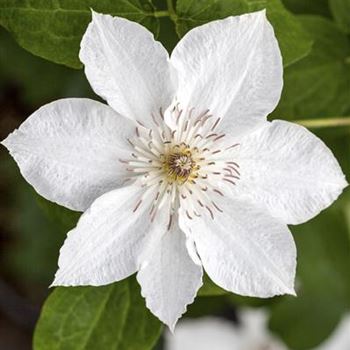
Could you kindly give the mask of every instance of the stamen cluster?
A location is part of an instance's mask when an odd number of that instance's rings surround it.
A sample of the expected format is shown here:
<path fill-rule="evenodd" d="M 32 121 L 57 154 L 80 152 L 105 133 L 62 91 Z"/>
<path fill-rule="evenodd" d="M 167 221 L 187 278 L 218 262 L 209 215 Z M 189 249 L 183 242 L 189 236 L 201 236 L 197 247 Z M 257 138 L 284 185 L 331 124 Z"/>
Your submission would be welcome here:
<path fill-rule="evenodd" d="M 174 118 L 175 128 L 171 130 L 164 120 L 164 116 L 161 110 L 158 115 L 152 115 L 154 128 L 147 128 L 142 124 L 135 129 L 135 138 L 128 141 L 134 149 L 129 160 L 119 160 L 127 165 L 131 176 L 127 180 L 139 180 L 147 189 L 135 206 L 134 213 L 148 195 L 154 196 L 150 212 L 152 222 L 158 210 L 166 203 L 170 204 L 169 230 L 172 222 L 172 217 L 180 206 L 189 218 L 199 217 L 204 213 L 209 214 L 213 219 L 215 211 L 222 212 L 221 208 L 214 201 L 216 195 L 225 196 L 220 189 L 219 182 L 223 181 L 234 186 L 240 175 L 239 165 L 231 159 L 229 150 L 239 145 L 237 144 L 226 146 L 224 142 L 225 134 L 216 132 L 221 118 L 216 119 L 212 122 L 213 117 L 207 110 L 195 116 L 194 108 L 185 111 L 176 107 L 171 112 L 171 118 Z"/>

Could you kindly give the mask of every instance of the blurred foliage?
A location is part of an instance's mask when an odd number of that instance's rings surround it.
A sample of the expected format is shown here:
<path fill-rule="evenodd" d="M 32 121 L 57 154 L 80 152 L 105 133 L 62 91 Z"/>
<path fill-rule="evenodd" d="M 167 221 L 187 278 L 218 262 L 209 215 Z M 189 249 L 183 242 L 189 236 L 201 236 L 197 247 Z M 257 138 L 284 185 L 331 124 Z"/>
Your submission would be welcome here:
<path fill-rule="evenodd" d="M 323 340 L 328 337 L 342 317 L 344 312 L 350 305 L 350 276 L 349 272 L 350 260 L 350 242 L 348 236 L 348 228 L 344 217 L 344 213 L 337 208 L 331 208 L 306 224 L 292 227 L 298 251 L 298 261 L 296 287 L 298 297 L 284 297 L 277 303 L 272 306 L 271 328 L 281 336 L 292 349 L 308 349 L 316 346 Z"/>
<path fill-rule="evenodd" d="M 130 0 L 113 1 L 107 0 L 76 0 L 46 1 L 2 0 L 0 4 L 0 23 L 12 33 L 13 39 L 5 30 L 0 30 L 0 72 L 1 132 L 9 132 L 37 107 L 54 99 L 76 96 L 94 97 L 82 70 L 74 70 L 52 62 L 76 68 L 81 67 L 78 57 L 80 39 L 90 19 L 90 7 L 99 12 L 121 15 L 149 27 L 170 52 L 182 35 L 191 28 L 211 20 L 267 7 L 267 14 L 273 25 L 282 50 L 285 67 L 285 84 L 280 104 L 270 117 L 290 120 L 320 118 L 332 118 L 350 115 L 350 0 L 219 0 L 177 1 L 170 18 L 153 16 L 155 10 L 166 10 L 166 1 Z M 349 254 L 350 250 L 350 193 L 348 189 L 336 204 L 308 223 L 291 228 L 298 248 L 297 297 L 281 297 L 269 299 L 248 298 L 227 293 L 213 283 L 207 275 L 195 303 L 190 306 L 185 317 L 198 317 L 208 314 L 221 315 L 236 320 L 236 310 L 243 306 L 266 307 L 271 310 L 270 328 L 294 350 L 310 349 L 325 339 L 336 326 L 343 314 L 349 310 L 350 294 Z M 71 349 L 79 342 L 84 349 L 105 349 L 113 346 L 119 349 L 151 349 L 160 333 L 160 324 L 145 308 L 137 285 L 132 278 L 106 287 L 58 288 L 50 296 L 43 309 L 35 338 L 34 349 Z M 41 198 L 22 180 L 13 161 L 1 153 L 0 176 L 2 190 L 12 199 L 5 204 L 15 209 L 9 214 L 1 214 L 3 222 L 11 222 L 12 241 L 6 245 L 2 255 L 2 271 L 6 270 L 6 275 L 15 276 L 23 285 L 42 285 L 45 293 L 56 269 L 58 252 L 67 231 L 74 226 L 80 214 L 71 212 Z M 334 152 L 348 178 L 350 178 L 350 127 L 314 130 Z M 20 48 L 13 38 L 27 50 L 50 61 L 34 56 Z M 16 94 L 9 97 L 5 93 L 15 90 Z M 11 104 L 11 98 L 17 106 Z"/>
<path fill-rule="evenodd" d="M 328 0 L 283 0 L 284 5 L 292 12 L 296 14 L 312 14 L 321 15 L 327 17 L 331 17 Z"/>
<path fill-rule="evenodd" d="M 286 68 L 284 76 L 284 88 L 281 100 L 273 115 L 285 119 L 293 119 L 319 117 L 342 116 L 350 111 L 350 98 L 349 94 L 350 80 L 350 42 L 348 37 L 338 29 L 334 23 L 327 19 L 317 16 L 300 16 L 299 19 L 304 27 L 314 39 L 314 44 L 311 53 L 306 57 L 290 67 Z"/>
<path fill-rule="evenodd" d="M 13 40 L 9 33 L 0 28 L 0 41 L 1 45 L 0 52 L 0 97 L 9 85 L 20 88 L 21 102 L 31 107 L 36 107 L 52 100 L 67 97 L 93 97 L 95 98 L 84 74 L 83 70 L 73 70 L 36 57 L 20 48 Z"/>
<path fill-rule="evenodd" d="M 335 21 L 339 26 L 345 33 L 350 33 L 350 1 L 348 0 L 329 0 L 329 5 Z"/>

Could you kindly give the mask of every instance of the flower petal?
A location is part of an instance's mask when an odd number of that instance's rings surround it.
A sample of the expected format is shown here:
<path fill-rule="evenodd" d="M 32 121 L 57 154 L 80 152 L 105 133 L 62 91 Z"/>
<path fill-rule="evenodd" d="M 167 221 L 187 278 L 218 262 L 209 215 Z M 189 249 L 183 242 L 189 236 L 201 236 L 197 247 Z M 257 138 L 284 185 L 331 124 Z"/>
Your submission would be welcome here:
<path fill-rule="evenodd" d="M 225 289 L 243 295 L 261 297 L 269 297 L 282 294 L 294 294 L 294 282 L 296 262 L 296 250 L 293 238 L 286 226 L 255 207 L 248 202 L 232 200 L 223 196 L 219 204 L 224 213 L 218 213 L 213 219 L 208 215 L 203 215 L 190 219 L 180 211 L 180 228 L 195 240 L 197 250 L 205 270 L 209 276 L 216 284 Z"/>
<path fill-rule="evenodd" d="M 107 101 L 109 105 L 124 116 L 146 124 L 151 120 L 151 113 L 159 113 L 160 108 L 166 109 L 174 96 L 167 51 L 160 43 L 154 40 L 152 33 L 139 24 L 123 18 L 100 14 L 93 12 L 92 20 L 81 42 L 80 59 L 84 63 L 86 76 L 95 92 Z"/>
<path fill-rule="evenodd" d="M 276 38 L 272 27 L 266 18 L 265 11 L 261 11 L 234 17 L 229 17 L 223 20 L 214 21 L 191 30 L 176 46 L 171 56 L 171 62 L 178 71 L 179 86 L 177 93 L 177 97 L 182 107 L 194 107 L 200 112 L 209 109 L 214 116 L 222 118 L 221 128 L 235 135 L 244 133 L 258 126 L 266 120 L 266 116 L 276 107 L 280 97 L 282 86 L 282 59 Z M 171 124 L 169 114 L 167 122 Z"/>
<path fill-rule="evenodd" d="M 302 126 L 284 121 L 275 120 L 259 130 L 241 139 L 240 153 L 237 161 L 240 166 L 241 177 L 235 188 L 231 187 L 233 199 L 240 195 L 249 197 L 256 203 L 270 211 L 271 215 L 280 219 L 287 224 L 299 224 L 309 220 L 331 204 L 340 194 L 347 185 L 345 178 L 337 161 L 328 147 L 318 138 Z"/>
<path fill-rule="evenodd" d="M 193 302 L 198 290 L 202 284 L 202 267 L 195 264 L 189 255 L 186 248 L 186 238 L 184 234 L 178 227 L 177 222 L 170 231 L 167 231 L 160 241 L 152 256 L 150 256 L 149 260 L 144 262 L 137 276 L 138 281 L 142 288 L 142 294 L 146 299 L 146 305 L 161 321 L 165 323 L 173 330 L 177 321 L 186 310 L 186 306 Z"/>
<path fill-rule="evenodd" d="M 33 186 L 38 193 L 47 199 L 74 210 L 83 211 L 100 195 L 120 186 L 126 176 L 125 164 L 121 164 L 118 159 L 130 154 L 127 139 L 134 131 L 134 123 L 122 117 L 109 107 L 101 103 L 86 99 L 63 99 L 44 106 L 31 115 L 22 125 L 2 142 L 8 149 L 18 165 L 24 178 Z"/>
<path fill-rule="evenodd" d="M 123 279 L 136 272 L 140 264 L 140 259 L 154 242 L 162 234 L 167 230 L 168 216 L 161 211 L 156 221 L 151 222 L 149 213 L 150 205 L 154 197 L 151 192 L 145 195 L 145 191 L 141 186 L 131 185 L 110 192 L 97 199 L 88 210 L 81 217 L 75 229 L 70 231 L 61 249 L 58 263 L 59 267 L 52 285 L 72 286 L 81 285 L 102 285 Z M 142 196 L 142 204 L 140 201 Z"/>

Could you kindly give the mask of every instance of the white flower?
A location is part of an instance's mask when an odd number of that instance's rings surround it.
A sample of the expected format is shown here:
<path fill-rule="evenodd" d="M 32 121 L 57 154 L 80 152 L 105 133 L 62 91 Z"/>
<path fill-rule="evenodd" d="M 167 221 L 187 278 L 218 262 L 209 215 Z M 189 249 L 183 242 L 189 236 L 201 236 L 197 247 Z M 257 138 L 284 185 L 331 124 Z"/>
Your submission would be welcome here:
<path fill-rule="evenodd" d="M 169 60 L 167 52 L 144 27 L 128 20 L 95 13 L 82 41 L 80 55 L 88 79 L 95 92 L 106 100 L 109 106 L 86 99 L 65 99 L 48 104 L 37 111 L 3 142 L 17 162 L 24 177 L 45 198 L 77 211 L 85 211 L 74 230 L 70 231 L 61 251 L 54 285 L 105 285 L 125 278 L 136 273 L 149 309 L 171 328 L 193 300 L 202 282 L 203 267 L 214 282 L 227 290 L 244 295 L 266 297 L 287 293 L 293 294 L 296 259 L 295 245 L 287 225 L 306 222 L 332 203 L 347 184 L 336 160 L 324 143 L 303 127 L 284 121 L 267 122 L 266 117 L 277 105 L 282 87 L 282 65 L 280 51 L 272 28 L 262 11 L 209 23 L 191 31 L 178 43 Z"/>
<path fill-rule="evenodd" d="M 195 349 L 206 350 L 218 349 L 223 350 L 287 350 L 288 348 L 270 332 L 267 326 L 268 316 L 267 312 L 263 309 L 244 309 L 238 311 L 239 323 L 237 326 L 233 322 L 216 317 L 208 317 L 196 319 L 186 319 L 180 322 L 176 329 L 175 333 L 165 332 L 165 350 L 191 350 Z"/>

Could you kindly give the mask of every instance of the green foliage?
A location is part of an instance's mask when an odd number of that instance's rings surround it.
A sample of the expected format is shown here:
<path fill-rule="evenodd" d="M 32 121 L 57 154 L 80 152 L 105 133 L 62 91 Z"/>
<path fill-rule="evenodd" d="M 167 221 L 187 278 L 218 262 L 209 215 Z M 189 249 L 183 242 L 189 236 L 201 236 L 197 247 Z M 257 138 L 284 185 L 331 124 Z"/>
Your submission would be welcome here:
<path fill-rule="evenodd" d="M 6 268 L 11 275 L 18 277 L 23 285 L 28 286 L 34 282 L 45 287 L 52 281 L 53 273 L 57 265 L 58 251 L 63 242 L 65 232 L 60 225 L 54 224 L 42 211 L 36 200 L 36 195 L 34 191 L 25 181 L 21 176 L 15 163 L 11 158 L 7 161 L 1 160 L 0 165 L 1 176 L 12 190 L 11 203 L 7 202 L 8 209 L 16 208 L 11 219 L 12 229 L 16 233 L 15 244 L 10 245 L 2 253 L 1 266 Z"/>
<path fill-rule="evenodd" d="M 306 224 L 292 227 L 298 250 L 298 267 L 296 285 L 298 297 L 283 297 L 279 303 L 272 304 L 272 316 L 270 322 L 271 329 L 276 332 L 286 343 L 292 349 L 300 350 L 313 348 L 330 335 L 349 306 L 350 294 L 350 277 L 348 271 L 350 264 L 350 256 L 348 231 L 343 212 L 335 209 L 329 209 L 316 218 Z"/>
<path fill-rule="evenodd" d="M 91 9 L 101 13 L 121 16 L 140 23 L 150 29 L 153 33 L 158 34 L 159 26 L 158 19 L 152 15 L 153 7 L 149 0 L 120 0 L 116 1 L 104 0 L 63 0 L 59 1 L 51 0 L 2 0 L 0 3 L 0 24 L 10 31 L 15 37 L 18 43 L 23 47 L 34 54 L 55 62 L 79 69 L 82 65 L 78 58 L 79 47 L 82 36 L 86 29 L 91 19 Z"/>
<path fill-rule="evenodd" d="M 294 13 L 299 14 L 313 14 L 322 15 L 327 17 L 331 17 L 331 16 L 329 8 L 328 0 L 282 0 L 282 1 L 286 7 L 288 9 Z"/>
<path fill-rule="evenodd" d="M 344 115 L 350 111 L 350 100 L 349 96 L 350 76 L 350 43 L 348 37 L 343 34 L 331 21 L 321 17 L 315 16 L 303 16 L 299 19 L 306 29 L 314 39 L 314 45 L 312 51 L 308 56 L 285 70 L 284 79 L 284 88 L 281 100 L 273 116 L 284 119 L 305 118 L 333 116 L 339 116 Z"/>
<path fill-rule="evenodd" d="M 55 289 L 49 297 L 43 308 L 42 313 L 38 322 L 34 338 L 34 350 L 75 350 L 79 349 L 104 350 L 108 349 L 129 350 L 151 350 L 159 338 L 162 327 L 160 323 L 144 306 L 144 301 L 140 295 L 140 290 L 134 277 L 127 280 L 102 287 L 60 287 Z"/>
<path fill-rule="evenodd" d="M 94 96 L 82 70 L 74 70 L 48 61 L 34 56 L 17 45 L 9 33 L 4 29 L 0 27 L 0 40 L 1 44 L 0 53 L 0 88 L 3 92 L 7 86 L 12 86 L 21 88 L 20 102 L 26 105 L 32 105 L 39 106 L 55 99 L 67 97 L 90 97 Z"/>
<path fill-rule="evenodd" d="M 260 1 L 250 0 L 240 0 L 236 1 L 228 0 L 222 0 L 218 1 L 210 0 L 191 1 L 183 0 L 178 0 L 176 9 L 177 13 L 177 31 L 179 36 L 183 36 L 187 31 L 197 26 L 219 18 L 224 18 L 231 15 L 236 15 L 261 10 L 266 8 L 268 17 L 272 24 L 276 33 L 282 53 L 285 67 L 307 55 L 311 48 L 312 40 L 292 14 L 286 10 L 280 0 L 264 0 Z"/>
<path fill-rule="evenodd" d="M 333 15 L 340 28 L 346 33 L 350 33 L 350 0 L 329 0 L 329 4 Z"/>

